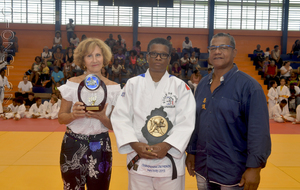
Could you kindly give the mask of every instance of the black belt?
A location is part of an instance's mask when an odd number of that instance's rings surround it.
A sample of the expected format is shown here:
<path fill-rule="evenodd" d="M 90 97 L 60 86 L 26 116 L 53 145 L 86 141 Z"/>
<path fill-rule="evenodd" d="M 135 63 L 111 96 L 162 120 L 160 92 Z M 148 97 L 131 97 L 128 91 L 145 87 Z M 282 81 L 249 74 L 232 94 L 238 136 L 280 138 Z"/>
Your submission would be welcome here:
<path fill-rule="evenodd" d="M 172 166 L 172 180 L 176 179 L 177 177 L 177 171 L 175 163 L 173 157 L 168 153 L 167 152 L 166 157 L 168 157 L 170 159 Z M 140 157 L 138 154 L 128 163 L 127 167 L 129 171 L 133 166 L 135 170 L 137 170 L 136 166 L 136 162 L 140 159 Z"/>

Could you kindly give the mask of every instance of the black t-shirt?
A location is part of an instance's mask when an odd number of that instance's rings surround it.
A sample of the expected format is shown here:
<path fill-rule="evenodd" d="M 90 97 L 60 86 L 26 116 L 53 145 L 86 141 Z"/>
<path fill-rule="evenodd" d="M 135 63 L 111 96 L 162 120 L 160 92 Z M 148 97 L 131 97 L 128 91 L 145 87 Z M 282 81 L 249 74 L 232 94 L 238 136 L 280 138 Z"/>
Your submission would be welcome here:
<path fill-rule="evenodd" d="M 31 102 L 29 99 L 26 99 L 25 102 L 25 106 L 30 106 L 31 107 L 35 102 L 34 98 Z"/>
<path fill-rule="evenodd" d="M 179 59 L 179 57 L 177 53 L 174 54 L 176 55 L 171 54 L 171 57 L 170 64 L 173 65 L 173 63 Z"/>

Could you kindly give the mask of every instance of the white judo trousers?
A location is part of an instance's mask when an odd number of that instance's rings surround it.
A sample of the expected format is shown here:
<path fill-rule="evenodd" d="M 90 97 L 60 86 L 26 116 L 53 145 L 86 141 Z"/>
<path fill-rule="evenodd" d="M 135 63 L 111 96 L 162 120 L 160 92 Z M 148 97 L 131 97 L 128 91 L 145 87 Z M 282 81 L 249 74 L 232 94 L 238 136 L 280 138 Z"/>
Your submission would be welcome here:
<path fill-rule="evenodd" d="M 171 187 L 180 186 L 181 182 L 180 176 L 184 178 L 185 170 L 185 150 L 194 129 L 195 121 L 195 102 L 194 97 L 189 87 L 182 80 L 170 75 L 166 72 L 162 78 L 158 83 L 154 83 L 148 69 L 145 74 L 129 79 L 122 90 L 112 114 L 111 119 L 114 132 L 116 137 L 118 149 L 121 154 L 127 154 L 127 165 L 137 154 L 130 145 L 131 142 L 139 142 L 148 143 L 141 131 L 151 116 L 151 111 L 163 107 L 163 111 L 167 113 L 168 120 L 172 123 L 173 127 L 168 133 L 168 137 L 163 141 L 173 146 L 168 152 L 173 158 L 177 169 L 177 179 L 171 181 L 172 171 L 172 167 L 170 159 L 166 157 L 162 159 L 141 159 L 137 162 L 138 166 L 137 172 L 133 169 L 129 170 L 129 175 L 134 175 L 129 178 L 129 189 L 155 189 L 155 181 L 166 179 L 164 183 L 169 184 L 159 189 L 174 189 Z M 147 188 L 144 187 L 143 183 L 148 183 Z M 137 174 L 140 178 L 135 177 Z"/>
<path fill-rule="evenodd" d="M 20 119 L 24 117 L 25 115 L 26 108 L 24 104 L 23 104 L 19 106 L 18 105 L 16 112 L 6 113 L 5 116 L 7 119 L 14 118 Z"/>

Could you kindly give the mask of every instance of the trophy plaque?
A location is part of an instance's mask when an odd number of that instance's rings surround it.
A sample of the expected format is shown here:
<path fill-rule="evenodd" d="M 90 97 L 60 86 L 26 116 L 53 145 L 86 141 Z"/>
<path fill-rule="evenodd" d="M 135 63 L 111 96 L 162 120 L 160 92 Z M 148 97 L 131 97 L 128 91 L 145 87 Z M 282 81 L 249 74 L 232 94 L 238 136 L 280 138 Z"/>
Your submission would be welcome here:
<path fill-rule="evenodd" d="M 77 93 L 78 93 L 78 100 L 83 103 L 85 107 L 85 111 L 102 111 L 105 105 L 107 98 L 107 89 L 105 84 L 97 75 L 93 74 L 90 74 L 86 76 L 86 77 L 79 85 Z"/>
<path fill-rule="evenodd" d="M 173 126 L 171 122 L 169 120 L 165 111 L 163 111 L 163 107 L 160 107 L 160 108 L 152 110 L 150 116 L 147 116 L 147 120 L 144 127 L 142 129 L 142 133 L 148 142 L 149 145 L 153 145 L 157 144 L 161 142 L 168 137 L 167 133 L 170 131 Z"/>

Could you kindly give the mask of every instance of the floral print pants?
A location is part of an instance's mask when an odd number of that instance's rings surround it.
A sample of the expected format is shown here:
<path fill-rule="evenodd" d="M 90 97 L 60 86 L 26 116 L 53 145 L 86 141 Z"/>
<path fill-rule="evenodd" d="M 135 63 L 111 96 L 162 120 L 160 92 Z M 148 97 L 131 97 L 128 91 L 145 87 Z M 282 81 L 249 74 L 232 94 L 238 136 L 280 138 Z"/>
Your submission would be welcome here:
<path fill-rule="evenodd" d="M 111 176 L 112 160 L 111 142 L 108 133 L 102 133 L 98 135 L 93 135 L 89 136 L 78 134 L 76 134 L 69 130 L 65 134 L 63 139 L 60 157 L 60 165 L 62 177 L 64 184 L 64 190 L 85 190 L 85 184 L 88 190 L 108 190 Z"/>

